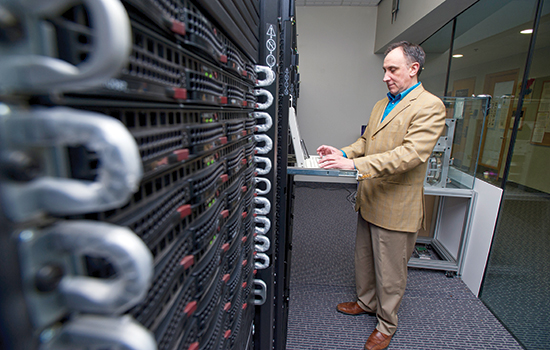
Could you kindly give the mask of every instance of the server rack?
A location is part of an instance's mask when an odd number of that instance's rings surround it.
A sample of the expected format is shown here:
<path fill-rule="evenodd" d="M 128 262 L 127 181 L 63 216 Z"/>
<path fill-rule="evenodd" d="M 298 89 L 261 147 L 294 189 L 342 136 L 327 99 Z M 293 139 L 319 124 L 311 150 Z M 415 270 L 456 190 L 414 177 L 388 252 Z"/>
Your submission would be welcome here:
<path fill-rule="evenodd" d="M 296 62 L 291 60 L 295 22 L 292 1 L 228 0 L 58 0 L 44 3 L 32 0 L 1 0 L 0 53 L 2 60 L 0 91 L 0 145 L 2 170 L 0 180 L 0 238 L 2 287 L 0 291 L 0 348 L 13 349 L 115 348 L 130 349 L 285 349 L 291 235 L 285 225 L 287 140 L 284 109 L 296 92 L 288 94 L 289 68 L 295 70 Z"/>

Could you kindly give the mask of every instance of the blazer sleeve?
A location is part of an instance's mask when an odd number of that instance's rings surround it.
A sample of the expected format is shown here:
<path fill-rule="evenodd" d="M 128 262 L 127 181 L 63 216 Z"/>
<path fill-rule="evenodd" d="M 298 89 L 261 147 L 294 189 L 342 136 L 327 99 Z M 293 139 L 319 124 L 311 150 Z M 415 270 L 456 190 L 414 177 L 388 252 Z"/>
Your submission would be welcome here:
<path fill-rule="evenodd" d="M 347 158 L 352 159 L 356 158 L 365 154 L 365 149 L 367 144 L 364 135 L 362 135 L 357 141 L 350 145 L 341 149 L 344 151 L 347 157 Z"/>
<path fill-rule="evenodd" d="M 421 164 L 427 161 L 432 152 L 434 147 L 444 128 L 446 113 L 445 108 L 441 100 L 434 96 L 430 104 L 424 104 L 415 111 L 401 144 L 390 150 L 380 153 L 372 154 L 365 156 L 369 152 L 365 152 L 360 156 L 353 152 L 355 166 L 359 173 L 360 180 L 385 176 L 407 172 Z M 359 140 L 366 143 L 368 148 L 369 141 L 362 136 L 358 141 L 352 145 L 359 147 Z"/>

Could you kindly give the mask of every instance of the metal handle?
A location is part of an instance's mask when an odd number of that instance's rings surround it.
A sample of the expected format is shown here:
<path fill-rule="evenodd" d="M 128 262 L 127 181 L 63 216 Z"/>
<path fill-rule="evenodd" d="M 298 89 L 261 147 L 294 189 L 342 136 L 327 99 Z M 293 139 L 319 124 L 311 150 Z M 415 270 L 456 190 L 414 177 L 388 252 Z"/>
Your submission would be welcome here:
<path fill-rule="evenodd" d="M 263 253 L 270 249 L 270 239 L 263 235 L 257 235 L 254 237 L 255 245 L 255 251 Z"/>
<path fill-rule="evenodd" d="M 265 164 L 264 167 L 265 168 L 256 168 L 256 172 L 260 175 L 264 175 L 268 174 L 271 171 L 272 165 L 270 158 L 264 157 L 255 156 L 254 159 L 255 163 L 261 163 Z"/>
<path fill-rule="evenodd" d="M 254 135 L 254 138 L 257 143 L 263 142 L 265 146 L 261 147 L 257 146 L 255 147 L 255 151 L 259 154 L 265 155 L 266 154 L 273 149 L 273 142 L 270 137 L 264 134 L 260 134 L 262 135 Z"/>
<path fill-rule="evenodd" d="M 256 120 L 257 124 L 256 125 L 256 130 L 259 132 L 266 132 L 272 127 L 273 123 L 271 116 L 268 113 L 264 112 L 254 112 L 254 117 Z M 257 123 L 261 120 L 265 121 L 262 123 Z"/>
<path fill-rule="evenodd" d="M 49 328 L 43 331 L 40 337 L 41 341 L 40 350 L 70 350 L 103 349 L 138 350 L 157 350 L 157 345 L 152 333 L 143 326 L 128 316 L 120 317 L 110 317 L 91 315 L 77 315 L 58 329 Z"/>
<path fill-rule="evenodd" d="M 253 202 L 257 205 L 263 206 L 263 208 L 256 208 L 254 209 L 254 213 L 260 215 L 265 215 L 269 213 L 271 208 L 271 204 L 269 200 L 267 198 L 261 197 L 255 197 Z"/>
<path fill-rule="evenodd" d="M 255 189 L 255 193 L 259 195 L 264 195 L 270 192 L 271 190 L 271 183 L 267 178 L 263 178 L 257 177 L 254 179 L 257 186 L 260 182 L 265 184 L 266 188 L 265 190 L 261 190 L 260 188 L 256 187 Z"/>
<path fill-rule="evenodd" d="M 271 225 L 270 221 L 267 217 L 263 216 L 256 216 L 255 218 L 254 216 L 254 222 L 257 224 L 261 224 L 262 226 L 255 225 L 255 232 L 262 235 L 266 234 L 269 230 Z"/>
<path fill-rule="evenodd" d="M 254 255 L 255 261 L 255 268 L 258 269 L 264 269 L 268 268 L 270 264 L 270 260 L 269 256 L 264 253 L 258 253 Z"/>
<path fill-rule="evenodd" d="M 102 279 L 79 275 L 69 275 L 62 278 L 58 288 L 60 293 L 64 296 L 65 304 L 70 310 L 95 313 L 118 314 L 125 311 L 139 302 L 144 298 L 149 287 L 153 274 L 153 261 L 152 254 L 142 240 L 138 237 L 128 228 L 100 222 L 88 221 L 67 221 L 53 226 L 48 232 L 57 250 L 64 254 L 79 258 L 86 256 L 103 258 L 111 264 L 116 272 L 114 278 Z"/>
<path fill-rule="evenodd" d="M 87 59 L 77 65 L 72 64 L 57 58 L 47 51 L 52 49 L 46 44 L 41 46 L 40 50 L 30 48 L 22 53 L 20 49 L 13 54 L 3 56 L 0 68 L 0 90 L 32 92 L 71 91 L 95 87 L 106 81 L 121 70 L 127 62 L 131 49 L 131 30 L 129 18 L 122 4 L 117 0 L 80 0 L 89 12 L 93 38 L 91 51 Z M 27 18 L 26 22 L 33 26 L 28 31 L 37 31 L 35 40 L 39 40 L 52 34 L 44 29 L 44 19 L 59 16 L 71 6 L 78 2 L 74 0 L 22 0 L 18 5 Z"/>
<path fill-rule="evenodd" d="M 268 108 L 272 105 L 274 99 L 272 94 L 268 91 L 264 89 L 255 89 L 254 91 L 254 95 L 257 96 L 262 96 L 262 95 L 266 97 L 266 102 L 262 103 L 257 103 L 255 108 L 259 109 L 264 110 Z"/>
<path fill-rule="evenodd" d="M 11 150 L 29 149 L 34 152 L 49 147 L 84 145 L 88 150 L 96 152 L 99 159 L 98 175 L 95 181 L 88 181 L 48 176 L 42 176 L 25 183 L 11 183 L 4 187 L 5 197 L 4 207 L 9 217 L 17 221 L 22 221 L 42 211 L 52 214 L 61 215 L 77 214 L 107 210 L 124 205 L 137 189 L 143 173 L 140 154 L 135 140 L 123 124 L 117 120 L 100 114 L 60 107 L 50 109 L 42 108 L 23 113 L 13 113 L 11 118 L 0 118 L 0 139 L 6 139 Z"/>
<path fill-rule="evenodd" d="M 254 290 L 253 290 L 255 297 L 254 301 L 254 305 L 258 306 L 262 305 L 266 302 L 267 298 L 267 287 L 266 283 L 262 280 L 258 279 L 254 279 Z"/>
<path fill-rule="evenodd" d="M 255 67 L 255 72 L 258 73 L 264 73 L 265 75 L 265 79 L 257 81 L 256 86 L 261 87 L 263 87 L 271 85 L 275 80 L 275 73 L 270 67 L 257 65 Z"/>

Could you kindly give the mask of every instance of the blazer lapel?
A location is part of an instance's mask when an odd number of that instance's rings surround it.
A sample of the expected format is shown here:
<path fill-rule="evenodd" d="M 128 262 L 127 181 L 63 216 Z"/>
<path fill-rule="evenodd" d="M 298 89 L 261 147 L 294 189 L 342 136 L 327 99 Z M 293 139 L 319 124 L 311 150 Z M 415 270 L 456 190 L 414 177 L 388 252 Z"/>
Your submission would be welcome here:
<path fill-rule="evenodd" d="M 375 128 L 375 132 L 377 131 L 379 126 L 381 125 L 380 121 L 383 115 L 385 109 L 388 103 L 388 99 L 386 97 L 386 103 L 382 104 L 379 104 L 379 106 L 377 110 L 373 111 L 372 116 L 376 117 L 375 118 L 375 120 L 371 121 L 376 124 L 373 124 L 378 126 Z"/>
<path fill-rule="evenodd" d="M 379 114 L 378 122 L 378 126 L 375 131 L 373 135 L 380 131 L 382 129 L 388 124 L 396 117 L 410 106 L 412 102 L 418 98 L 418 97 L 424 90 L 422 85 L 419 86 L 407 94 L 394 108 L 386 117 L 380 124 L 379 120 L 381 119 L 383 112 Z"/>

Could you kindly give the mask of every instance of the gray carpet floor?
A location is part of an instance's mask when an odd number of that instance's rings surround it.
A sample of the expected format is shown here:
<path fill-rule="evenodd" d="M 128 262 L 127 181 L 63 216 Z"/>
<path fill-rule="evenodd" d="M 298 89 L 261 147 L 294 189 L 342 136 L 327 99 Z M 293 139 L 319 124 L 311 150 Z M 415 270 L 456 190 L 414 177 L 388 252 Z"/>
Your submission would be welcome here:
<path fill-rule="evenodd" d="M 550 195 L 522 191 L 511 186 L 507 186 L 492 249 L 480 298 L 500 319 L 527 349 L 540 350 L 550 350 L 550 261 L 549 257 L 550 247 Z"/>
<path fill-rule="evenodd" d="M 295 189 L 294 221 L 287 350 L 335 350 L 362 349 L 366 340 L 376 325 L 376 317 L 368 315 L 348 316 L 337 312 L 335 308 L 338 303 L 355 300 L 353 250 L 356 221 L 356 214 L 351 203 L 354 189 L 351 185 L 298 183 Z M 388 349 L 456 350 L 461 349 L 491 349 L 507 350 L 523 349 L 479 299 L 474 296 L 460 278 L 447 278 L 442 271 L 409 269 L 408 285 L 399 313 L 399 327 Z"/>

